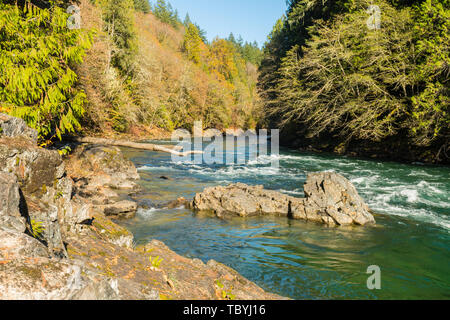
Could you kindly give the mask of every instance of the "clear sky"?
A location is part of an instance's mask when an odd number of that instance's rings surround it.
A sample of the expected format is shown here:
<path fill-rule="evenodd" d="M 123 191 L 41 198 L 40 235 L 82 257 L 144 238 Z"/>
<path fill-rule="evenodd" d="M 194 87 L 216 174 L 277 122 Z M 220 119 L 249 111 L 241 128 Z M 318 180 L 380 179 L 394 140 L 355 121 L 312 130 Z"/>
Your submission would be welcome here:
<path fill-rule="evenodd" d="M 180 18 L 183 21 L 188 11 L 192 21 L 196 23 L 207 32 L 207 36 L 210 41 L 217 36 L 225 39 L 232 31 L 235 36 L 242 35 L 243 39 L 250 42 L 257 41 L 260 46 L 264 44 L 277 19 L 279 19 L 286 10 L 286 0 L 169 0 L 174 9 L 178 9 Z M 153 4 L 157 1 L 149 0 Z"/>

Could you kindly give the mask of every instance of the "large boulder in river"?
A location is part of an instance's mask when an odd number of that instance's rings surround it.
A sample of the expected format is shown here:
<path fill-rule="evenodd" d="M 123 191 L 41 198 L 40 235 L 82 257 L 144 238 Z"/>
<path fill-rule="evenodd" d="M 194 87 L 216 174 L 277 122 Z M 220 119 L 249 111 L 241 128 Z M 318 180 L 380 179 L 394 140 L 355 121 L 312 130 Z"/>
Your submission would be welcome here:
<path fill-rule="evenodd" d="M 266 190 L 261 186 L 250 186 L 240 183 L 222 187 L 207 188 L 201 193 L 196 194 L 191 204 L 192 209 L 199 211 L 213 211 L 217 216 L 221 217 L 227 214 L 232 214 L 244 217 L 259 215 L 276 215 L 324 223 L 330 225 L 349 225 L 353 224 L 362 225 L 375 222 L 370 210 L 351 183 L 344 177 L 335 173 L 327 172 L 308 175 L 304 188 L 305 192 L 305 198 L 296 198 L 274 191 Z"/>
<path fill-rule="evenodd" d="M 207 188 L 201 193 L 196 194 L 192 203 L 192 207 L 196 210 L 201 211 L 213 210 L 218 216 L 228 213 L 232 213 L 244 217 L 265 214 L 277 214 L 287 216 L 291 197 L 287 196 L 275 191 L 266 190 L 261 186 L 249 186 L 241 183 L 237 183 L 225 187 L 219 186 L 217 187 Z"/>
<path fill-rule="evenodd" d="M 332 225 L 350 225 L 352 224 L 363 225 L 376 222 L 372 215 L 368 206 L 361 197 L 354 186 L 343 176 L 333 172 L 323 172 L 321 173 L 313 173 L 308 175 L 307 180 L 304 186 L 305 198 L 299 206 L 297 201 L 292 204 L 290 214 L 293 219 L 302 219 L 321 222 Z"/>

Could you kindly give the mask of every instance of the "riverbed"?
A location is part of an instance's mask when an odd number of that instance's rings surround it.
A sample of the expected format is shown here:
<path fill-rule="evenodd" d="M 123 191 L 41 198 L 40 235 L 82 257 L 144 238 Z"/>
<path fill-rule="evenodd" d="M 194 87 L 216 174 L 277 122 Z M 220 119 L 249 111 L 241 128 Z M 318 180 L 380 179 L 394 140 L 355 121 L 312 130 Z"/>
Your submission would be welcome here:
<path fill-rule="evenodd" d="M 125 155 L 134 162 L 140 173 L 143 191 L 135 197 L 141 206 L 135 218 L 121 223 L 134 233 L 136 243 L 145 243 L 152 239 L 161 240 L 178 253 L 190 258 L 199 258 L 206 262 L 212 258 L 231 267 L 266 290 L 295 299 L 450 299 L 450 168 L 418 164 L 405 164 L 353 158 L 343 156 L 298 152 L 281 148 L 279 155 L 261 156 L 240 165 L 209 165 L 186 161 L 173 162 L 169 154 L 124 149 Z M 354 184 L 360 194 L 374 211 L 377 224 L 373 226 L 327 227 L 319 224 L 274 217 L 235 218 L 223 220 L 210 215 L 199 215 L 184 208 L 157 209 L 160 204 L 182 197 L 189 199 L 206 187 L 241 182 L 252 185 L 261 185 L 293 196 L 302 197 L 307 172 L 332 171 L 342 174 Z M 367 267 L 378 265 L 381 271 L 381 290 L 367 289 Z M 274 157 L 278 157 L 279 169 L 271 166 Z M 232 148 L 224 152 L 236 152 Z"/>

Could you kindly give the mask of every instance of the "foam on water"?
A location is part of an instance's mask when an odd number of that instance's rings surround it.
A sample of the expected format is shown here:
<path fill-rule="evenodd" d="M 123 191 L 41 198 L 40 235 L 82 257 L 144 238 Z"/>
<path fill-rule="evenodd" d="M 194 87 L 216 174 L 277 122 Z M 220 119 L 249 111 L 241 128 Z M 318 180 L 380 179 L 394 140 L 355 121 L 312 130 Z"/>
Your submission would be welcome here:
<path fill-rule="evenodd" d="M 145 165 L 137 168 L 138 171 L 174 171 L 178 170 L 174 167 L 172 166 L 155 166 Z"/>
<path fill-rule="evenodd" d="M 450 168 L 424 165 L 417 166 L 403 164 L 308 153 L 298 153 L 282 150 L 280 155 L 260 156 L 244 165 L 206 165 L 189 161 L 172 163 L 169 155 L 158 153 L 136 152 L 133 160 L 139 169 L 146 192 L 139 203 L 148 207 L 161 207 L 167 202 L 182 196 L 189 199 L 206 187 L 241 182 L 252 185 L 263 185 L 268 189 L 276 190 L 295 197 L 303 197 L 303 185 L 309 172 L 333 171 L 343 175 L 354 184 L 358 192 L 376 214 L 377 226 L 360 228 L 329 228 L 301 221 L 269 217 L 222 220 L 195 214 L 186 209 L 139 209 L 135 220 L 129 222 L 136 241 L 146 243 L 152 239 L 162 240 L 181 255 L 199 258 L 205 261 L 212 259 L 225 263 L 269 291 L 298 299 L 333 298 L 437 298 L 448 297 L 448 247 L 450 232 Z M 383 269 L 383 290 L 368 292 L 366 288 L 365 267 L 375 264 Z M 279 162 L 279 169 L 270 167 L 274 160 Z M 170 181 L 159 179 L 161 175 L 169 176 Z"/>
<path fill-rule="evenodd" d="M 372 209 L 379 213 L 396 216 L 408 217 L 417 221 L 431 223 L 449 230 L 450 220 L 448 212 L 450 205 L 448 198 L 450 191 L 450 179 L 445 183 L 440 175 L 440 170 L 427 166 L 415 166 L 356 159 L 344 157 L 332 157 L 313 154 L 282 153 L 278 155 L 261 155 L 252 159 L 245 164 L 217 165 L 199 164 L 192 160 L 175 162 L 168 165 L 166 160 L 159 163 L 143 165 L 139 167 L 139 171 L 155 174 L 161 173 L 172 174 L 185 178 L 190 176 L 218 184 L 227 184 L 237 182 L 242 182 L 250 184 L 263 184 L 266 188 L 277 190 L 292 196 L 303 197 L 303 184 L 309 172 L 327 171 L 341 173 L 350 180 Z M 271 167 L 274 160 L 279 163 L 279 167 Z"/>
<path fill-rule="evenodd" d="M 160 211 L 160 209 L 154 208 L 141 208 L 141 207 L 137 209 L 137 215 L 141 216 L 142 217 L 147 218 L 153 216 L 156 212 Z"/>

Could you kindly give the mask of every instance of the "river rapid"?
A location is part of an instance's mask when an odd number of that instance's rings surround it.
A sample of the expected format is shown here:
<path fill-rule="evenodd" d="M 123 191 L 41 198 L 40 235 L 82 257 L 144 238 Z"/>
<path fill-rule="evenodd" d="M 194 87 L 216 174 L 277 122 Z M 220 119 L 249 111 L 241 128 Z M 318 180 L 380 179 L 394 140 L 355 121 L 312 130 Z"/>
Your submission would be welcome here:
<path fill-rule="evenodd" d="M 153 239 L 161 240 L 176 252 L 189 258 L 214 259 L 231 267 L 266 290 L 295 299 L 450 299 L 450 168 L 417 164 L 410 165 L 392 162 L 358 159 L 343 156 L 297 152 L 281 149 L 279 155 L 259 157 L 242 165 L 218 165 L 196 164 L 191 161 L 172 162 L 169 154 L 124 149 L 125 155 L 134 162 L 140 173 L 143 191 L 135 197 L 141 206 L 135 219 L 120 222 L 133 233 L 137 243 L 145 243 Z M 293 196 L 302 197 L 307 172 L 334 171 L 347 177 L 376 214 L 377 225 L 362 227 L 329 227 L 317 224 L 274 217 L 235 218 L 223 220 L 210 215 L 200 215 L 186 209 L 156 209 L 158 205 L 182 196 L 189 199 L 206 187 L 241 182 L 252 185 L 261 185 Z M 381 290 L 367 289 L 367 267 L 377 265 L 381 270 Z M 270 166 L 274 156 L 278 158 L 279 168 Z M 236 152 L 232 149 L 223 152 Z"/>

